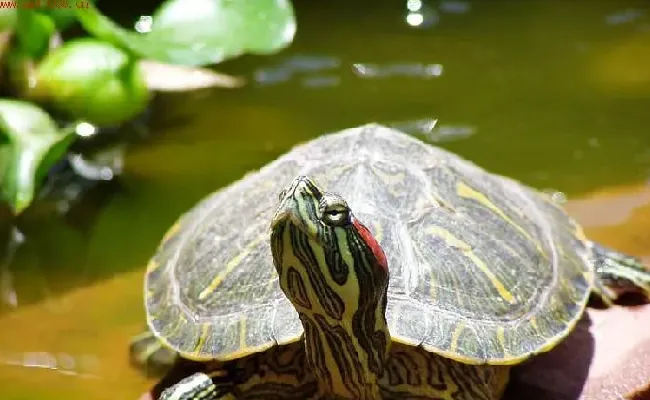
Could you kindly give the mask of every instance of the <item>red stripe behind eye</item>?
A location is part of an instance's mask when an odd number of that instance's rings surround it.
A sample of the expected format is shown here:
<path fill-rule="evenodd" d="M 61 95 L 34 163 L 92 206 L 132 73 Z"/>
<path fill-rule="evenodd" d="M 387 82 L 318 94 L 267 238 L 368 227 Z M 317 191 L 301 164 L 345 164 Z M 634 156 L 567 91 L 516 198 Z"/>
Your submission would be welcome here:
<path fill-rule="evenodd" d="M 380 267 L 386 272 L 388 272 L 387 260 L 383 250 L 370 231 L 360 222 L 354 217 L 352 222 L 357 231 L 363 240 L 366 244 L 371 250 L 379 267 Z"/>

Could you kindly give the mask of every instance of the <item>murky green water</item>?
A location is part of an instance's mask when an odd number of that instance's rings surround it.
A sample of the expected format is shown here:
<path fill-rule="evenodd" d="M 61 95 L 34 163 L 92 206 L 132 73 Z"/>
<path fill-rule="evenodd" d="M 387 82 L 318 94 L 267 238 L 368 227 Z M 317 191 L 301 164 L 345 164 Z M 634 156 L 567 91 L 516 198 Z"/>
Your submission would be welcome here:
<path fill-rule="evenodd" d="M 91 193 L 64 218 L 49 214 L 27 216 L 22 228 L 26 239 L 11 266 L 18 307 L 0 316 L 0 399 L 97 399 L 134 398 L 148 385 L 127 363 L 125 342 L 143 326 L 141 287 L 143 267 L 168 225 L 200 198 L 275 158 L 296 143 L 326 132 L 374 121 L 393 125 L 452 150 L 493 171 L 509 175 L 537 187 L 563 191 L 573 198 L 607 187 L 635 185 L 634 193 L 645 193 L 643 183 L 650 174 L 650 135 L 647 124 L 650 94 L 650 6 L 640 0 L 579 2 L 515 1 L 470 2 L 460 1 L 425 2 L 423 10 L 408 13 L 405 2 L 384 3 L 328 1 L 326 6 L 304 1 L 296 4 L 299 27 L 293 47 L 274 57 L 245 57 L 220 66 L 221 71 L 246 77 L 249 83 L 244 89 L 218 90 L 159 97 L 155 103 L 150 134 L 128 148 L 120 184 L 106 184 Z M 600 239 L 643 257 L 643 227 L 630 215 L 610 221 Z M 580 219 L 588 223 L 593 215 L 614 214 L 630 204 L 613 201 L 601 211 L 575 206 Z M 424 129 L 432 119 L 438 123 L 430 133 Z M 650 203 L 643 195 L 634 207 Z"/>

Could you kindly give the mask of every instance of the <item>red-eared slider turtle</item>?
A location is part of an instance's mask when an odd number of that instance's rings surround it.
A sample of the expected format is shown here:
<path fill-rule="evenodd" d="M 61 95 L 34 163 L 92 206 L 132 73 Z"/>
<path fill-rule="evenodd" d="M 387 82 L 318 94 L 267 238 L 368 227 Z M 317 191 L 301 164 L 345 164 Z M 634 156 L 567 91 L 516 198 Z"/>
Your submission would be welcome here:
<path fill-rule="evenodd" d="M 511 179 L 489 173 L 466 160 L 400 132 L 377 125 L 368 125 L 320 137 L 297 147 L 270 164 L 208 197 L 180 219 L 167 235 L 147 269 L 145 289 L 148 326 L 158 340 L 183 358 L 203 362 L 182 380 L 170 382 L 161 399 L 215 399 L 500 399 L 511 366 L 554 347 L 574 328 L 592 291 L 608 302 L 622 291 L 633 290 L 650 294 L 650 275 L 638 261 L 587 240 L 580 227 L 546 196 Z"/>

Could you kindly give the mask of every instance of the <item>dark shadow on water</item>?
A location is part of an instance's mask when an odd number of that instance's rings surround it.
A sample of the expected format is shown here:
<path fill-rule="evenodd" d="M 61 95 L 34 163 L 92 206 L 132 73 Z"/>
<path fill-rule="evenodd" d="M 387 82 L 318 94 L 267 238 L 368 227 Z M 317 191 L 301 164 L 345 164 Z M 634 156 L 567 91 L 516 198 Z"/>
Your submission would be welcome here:
<path fill-rule="evenodd" d="M 41 201 L 16 219 L 6 218 L 0 228 L 2 232 L 2 247 L 0 251 L 0 260 L 11 261 L 2 265 L 5 274 L 2 278 L 9 276 L 11 288 L 3 286 L 3 290 L 15 291 L 17 306 L 24 306 L 51 296 L 56 296 L 72 288 L 92 283 L 97 277 L 116 272 L 110 271 L 89 270 L 87 262 L 88 249 L 94 226 L 104 206 L 123 189 L 118 180 L 97 183 L 83 192 L 82 197 L 63 213 L 57 210 L 57 202 Z M 13 230 L 17 230 L 22 237 L 21 243 L 16 245 L 10 241 Z M 0 314 L 11 309 L 5 302 L 0 302 Z M 2 293 L 4 298 L 9 293 Z"/>

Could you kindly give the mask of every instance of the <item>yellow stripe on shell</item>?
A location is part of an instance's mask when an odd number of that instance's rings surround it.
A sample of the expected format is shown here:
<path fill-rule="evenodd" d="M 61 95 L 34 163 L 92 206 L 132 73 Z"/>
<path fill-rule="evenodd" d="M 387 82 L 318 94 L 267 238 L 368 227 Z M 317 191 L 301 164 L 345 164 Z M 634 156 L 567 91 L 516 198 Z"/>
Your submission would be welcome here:
<path fill-rule="evenodd" d="M 452 352 L 456 352 L 457 350 L 458 344 L 458 340 L 460 336 L 460 335 L 465 328 L 465 324 L 464 323 L 459 321 L 454 330 L 452 333 L 450 345 L 450 351 Z"/>
<path fill-rule="evenodd" d="M 246 319 L 243 315 L 241 317 L 240 315 L 240 320 L 239 341 L 239 348 L 244 350 L 247 346 L 246 341 L 246 329 L 247 331 L 246 323 Z"/>
<path fill-rule="evenodd" d="M 517 224 L 483 194 L 475 190 L 463 182 L 458 182 L 457 187 L 457 194 L 462 197 L 475 200 L 489 209 L 513 227 L 523 236 L 533 243 L 540 255 L 547 259 L 546 254 L 538 241 L 531 237 L 529 233 L 519 225 Z"/>
<path fill-rule="evenodd" d="M 504 358 L 505 357 L 507 357 L 509 353 L 508 352 L 506 348 L 505 333 L 504 327 L 499 325 L 496 329 L 496 336 L 499 343 L 503 351 Z"/>
<path fill-rule="evenodd" d="M 210 325 L 207 323 L 205 323 L 201 325 L 201 332 L 198 339 L 194 349 L 195 354 L 196 353 L 200 353 L 201 349 L 204 345 L 210 332 L 209 331 Z"/>
<path fill-rule="evenodd" d="M 152 258 L 147 265 L 146 269 L 146 273 L 148 274 L 158 269 L 161 265 L 161 264 L 157 262 Z"/>
<path fill-rule="evenodd" d="M 160 244 L 162 245 L 178 232 L 180 228 L 180 220 L 177 220 L 166 232 L 163 237 Z"/>
<path fill-rule="evenodd" d="M 258 244 L 267 238 L 266 232 L 247 244 L 245 248 L 228 262 L 225 267 L 198 296 L 199 300 L 203 300 L 215 291 L 218 287 L 226 278 L 243 260 Z"/>
<path fill-rule="evenodd" d="M 512 305 L 515 301 L 514 297 L 512 294 L 480 258 L 474 253 L 469 245 L 456 237 L 448 231 L 440 227 L 432 226 L 427 229 L 427 233 L 442 238 L 449 246 L 461 249 L 464 253 L 488 279 L 497 291 L 500 297 Z"/>

